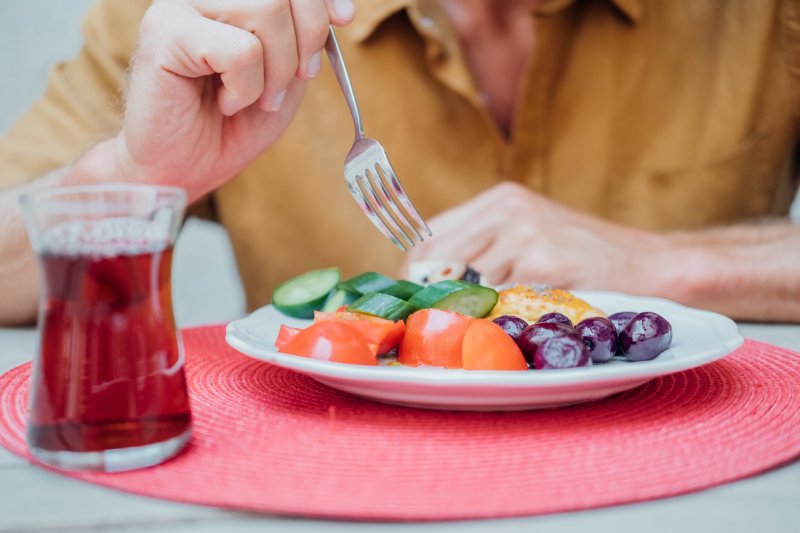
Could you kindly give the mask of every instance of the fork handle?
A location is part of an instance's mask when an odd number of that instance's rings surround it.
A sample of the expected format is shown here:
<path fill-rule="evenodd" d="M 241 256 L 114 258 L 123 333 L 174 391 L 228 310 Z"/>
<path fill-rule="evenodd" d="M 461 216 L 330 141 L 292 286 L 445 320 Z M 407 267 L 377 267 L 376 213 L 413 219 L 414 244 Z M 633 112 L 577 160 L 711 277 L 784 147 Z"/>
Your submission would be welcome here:
<path fill-rule="evenodd" d="M 353 120 L 355 131 L 355 135 L 357 139 L 363 138 L 364 135 L 362 122 L 354 91 L 336 38 L 332 26 L 329 26 L 329 34 L 325 46 L 326 51 L 338 82 L 346 100 Z"/>

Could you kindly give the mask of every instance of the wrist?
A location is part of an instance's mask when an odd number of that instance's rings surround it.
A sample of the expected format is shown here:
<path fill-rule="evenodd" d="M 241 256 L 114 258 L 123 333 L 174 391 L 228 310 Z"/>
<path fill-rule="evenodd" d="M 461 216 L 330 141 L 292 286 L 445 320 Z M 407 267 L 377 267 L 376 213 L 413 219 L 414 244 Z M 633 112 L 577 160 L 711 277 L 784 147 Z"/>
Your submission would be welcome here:
<path fill-rule="evenodd" d="M 723 248 L 705 245 L 688 238 L 686 233 L 671 233 L 659 234 L 651 253 L 644 254 L 641 270 L 650 286 L 649 294 L 680 302 L 685 304 L 702 306 L 706 303 L 715 300 L 720 291 L 725 291 L 729 280 L 728 271 L 729 262 Z"/>
<path fill-rule="evenodd" d="M 61 178 L 62 185 L 98 185 L 118 182 L 129 183 L 147 183 L 141 178 L 147 174 L 136 172 L 134 163 L 128 156 L 123 140 L 118 135 L 98 143 L 76 160 L 66 169 Z"/>

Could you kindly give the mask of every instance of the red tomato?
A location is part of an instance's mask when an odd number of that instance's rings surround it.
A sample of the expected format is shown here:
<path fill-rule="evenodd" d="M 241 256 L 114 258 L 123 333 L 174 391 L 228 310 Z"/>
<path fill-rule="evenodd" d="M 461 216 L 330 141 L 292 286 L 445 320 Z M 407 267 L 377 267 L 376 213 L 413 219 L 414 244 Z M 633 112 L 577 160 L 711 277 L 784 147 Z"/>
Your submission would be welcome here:
<path fill-rule="evenodd" d="M 514 340 L 501 328 L 489 320 L 479 319 L 472 322 L 469 326 L 463 339 L 462 350 L 463 368 L 469 370 L 529 370 L 521 351 Z"/>
<path fill-rule="evenodd" d="M 275 345 L 279 351 L 287 344 L 297 336 L 303 329 L 298 328 L 294 328 L 286 325 L 281 325 Z"/>
<path fill-rule="evenodd" d="M 377 365 L 375 347 L 369 345 L 358 330 L 346 324 L 336 321 L 323 321 L 312 325 L 301 331 L 279 351 L 286 353 L 334 362 L 367 365 Z"/>
<path fill-rule="evenodd" d="M 462 341 L 467 329 L 475 319 L 453 312 L 436 309 L 423 309 L 410 315 L 406 324 L 406 332 L 400 347 L 398 361 L 403 364 L 412 366 L 429 365 L 451 368 L 462 368 Z"/>
<path fill-rule="evenodd" d="M 377 345 L 377 354 L 384 354 L 397 347 L 400 343 L 405 332 L 405 324 L 401 321 L 393 322 L 393 321 L 358 313 L 340 311 L 331 313 L 315 312 L 315 322 L 332 321 L 341 322 L 358 330 L 368 343 Z"/>

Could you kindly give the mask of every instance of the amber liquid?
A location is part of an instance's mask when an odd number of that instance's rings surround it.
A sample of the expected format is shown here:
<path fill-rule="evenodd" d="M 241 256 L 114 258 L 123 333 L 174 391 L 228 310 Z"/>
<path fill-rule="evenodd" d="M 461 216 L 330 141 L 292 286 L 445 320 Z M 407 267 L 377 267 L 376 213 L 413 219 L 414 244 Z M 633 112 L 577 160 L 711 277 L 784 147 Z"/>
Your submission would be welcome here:
<path fill-rule="evenodd" d="M 189 429 L 191 421 L 180 343 L 175 327 L 170 294 L 172 248 L 166 247 L 154 251 L 106 256 L 43 254 L 41 258 L 45 297 L 40 317 L 41 331 L 40 351 L 31 385 L 32 400 L 28 428 L 29 446 L 50 451 L 90 452 L 154 444 L 179 436 Z"/>

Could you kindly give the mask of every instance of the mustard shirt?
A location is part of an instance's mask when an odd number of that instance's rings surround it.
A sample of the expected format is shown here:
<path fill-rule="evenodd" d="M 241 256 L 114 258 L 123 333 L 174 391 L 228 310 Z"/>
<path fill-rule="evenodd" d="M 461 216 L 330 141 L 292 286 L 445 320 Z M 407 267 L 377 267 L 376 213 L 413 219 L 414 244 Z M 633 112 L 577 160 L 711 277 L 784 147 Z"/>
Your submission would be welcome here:
<path fill-rule="evenodd" d="M 422 216 L 431 217 L 504 180 L 513 180 L 567 205 L 624 224 L 655 230 L 699 227 L 787 213 L 798 184 L 793 157 L 797 143 L 800 70 L 800 2 L 784 0 L 546 0 L 533 17 L 537 42 L 509 137 L 505 138 L 483 104 L 456 39 L 434 1 L 424 0 L 357 0 L 356 21 L 337 32 L 361 107 L 366 133 L 385 145 L 397 173 Z M 331 70 L 326 64 L 320 77 L 311 82 L 300 111 L 280 141 L 214 194 L 204 206 L 229 232 L 251 308 L 267 303 L 276 283 L 306 270 L 338 264 L 347 276 L 367 269 L 395 273 L 402 256 L 362 215 L 343 183 L 342 162 L 352 142 L 351 118 Z M 115 133 L 119 126 L 123 75 L 136 44 L 137 26 L 150 0 L 101 0 L 91 8 L 84 21 L 85 44 L 77 58 L 54 68 L 45 94 L 0 141 L 0 185 L 18 184 L 66 164 L 96 142 Z"/>

